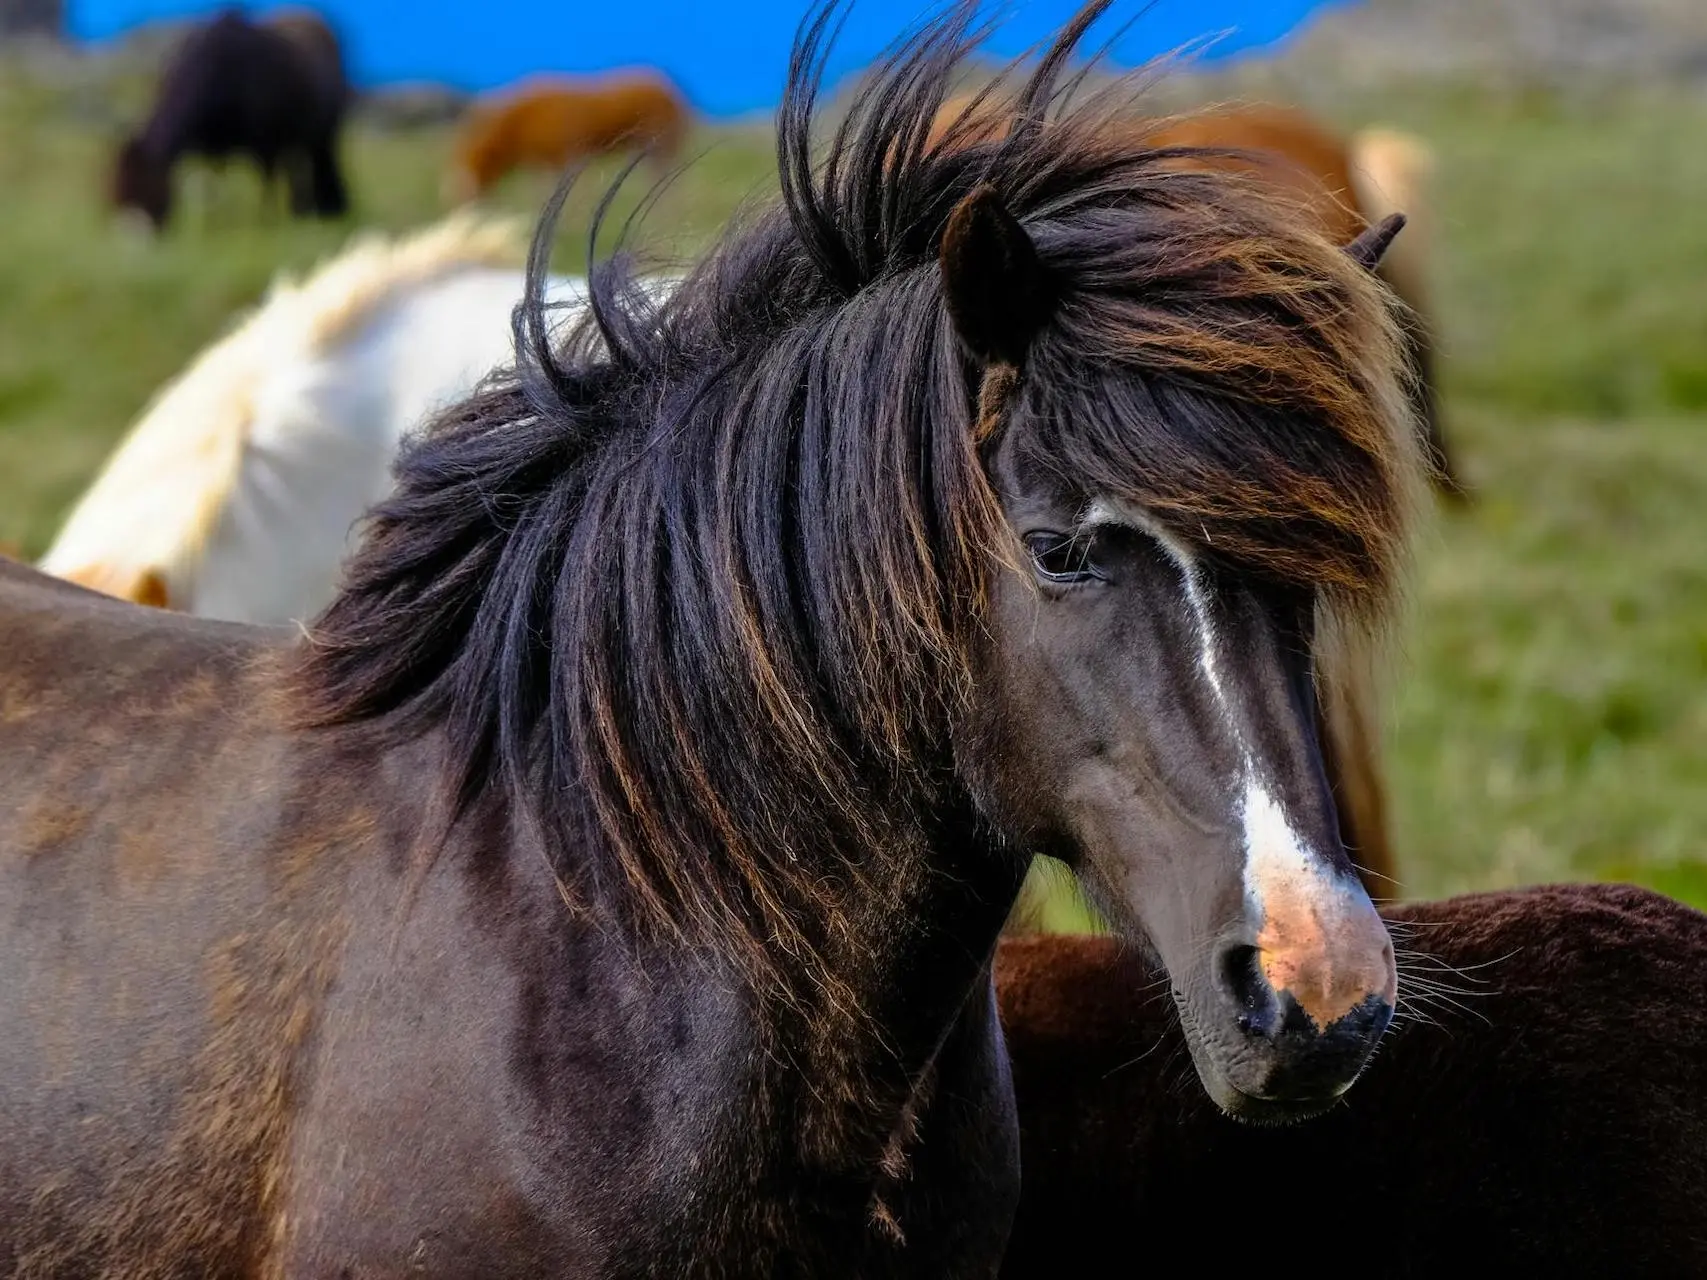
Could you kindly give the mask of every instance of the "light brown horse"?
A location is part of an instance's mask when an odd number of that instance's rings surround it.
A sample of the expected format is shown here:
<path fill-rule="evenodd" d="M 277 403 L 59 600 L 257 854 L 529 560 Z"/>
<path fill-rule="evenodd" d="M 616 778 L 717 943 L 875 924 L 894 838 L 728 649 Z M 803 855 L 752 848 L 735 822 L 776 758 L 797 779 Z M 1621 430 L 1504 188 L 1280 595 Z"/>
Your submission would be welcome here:
<path fill-rule="evenodd" d="M 676 155 L 690 125 L 690 112 L 680 92 L 659 71 L 639 69 L 592 77 L 536 76 L 480 99 L 470 107 L 457 136 L 445 180 L 445 198 L 457 203 L 477 198 L 515 168 L 535 167 L 558 171 L 579 160 L 628 147 L 646 149 L 662 162 Z"/>

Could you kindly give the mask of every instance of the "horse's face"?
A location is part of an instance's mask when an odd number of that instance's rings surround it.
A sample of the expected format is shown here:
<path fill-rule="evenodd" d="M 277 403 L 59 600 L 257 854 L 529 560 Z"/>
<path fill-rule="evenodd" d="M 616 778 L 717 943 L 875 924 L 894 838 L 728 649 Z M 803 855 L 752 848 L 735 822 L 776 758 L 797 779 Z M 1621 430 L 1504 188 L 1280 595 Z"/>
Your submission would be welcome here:
<path fill-rule="evenodd" d="M 1391 1018 L 1397 986 L 1390 939 L 1343 850 L 1316 732 L 1312 660 L 1314 600 L 1307 591 L 1277 588 L 1190 551 L 1144 511 L 1096 493 L 1075 492 L 1045 463 L 1047 423 L 1009 423 L 988 463 L 1009 522 L 1025 548 L 1024 574 L 1003 570 L 993 586 L 991 674 L 980 710 L 995 769 L 982 790 L 1005 824 L 1082 870 L 1106 909 L 1152 945 L 1169 973 L 1195 1063 L 1209 1093 L 1230 1113 L 1282 1120 L 1322 1109 L 1352 1083 Z M 1025 250 L 1006 245 L 988 259 L 1011 261 Z"/>
<path fill-rule="evenodd" d="M 1311 651 L 1314 602 L 1305 594 L 1268 587 L 1196 557 L 1157 529 L 1143 511 L 1049 492 L 1013 466 L 1002 466 L 1004 506 L 1025 547 L 1032 581 L 1004 572 L 993 590 L 995 739 L 1003 743 L 1010 791 L 1022 797 L 1016 819 L 1035 833 L 1042 849 L 1077 865 L 1114 918 L 1137 925 L 1170 973 L 1198 1071 L 1216 1101 L 1232 1113 L 1280 1116 L 1317 1109 L 1350 1085 L 1391 1017 L 1396 975 L 1388 935 L 1344 854 L 1317 740 Z"/>

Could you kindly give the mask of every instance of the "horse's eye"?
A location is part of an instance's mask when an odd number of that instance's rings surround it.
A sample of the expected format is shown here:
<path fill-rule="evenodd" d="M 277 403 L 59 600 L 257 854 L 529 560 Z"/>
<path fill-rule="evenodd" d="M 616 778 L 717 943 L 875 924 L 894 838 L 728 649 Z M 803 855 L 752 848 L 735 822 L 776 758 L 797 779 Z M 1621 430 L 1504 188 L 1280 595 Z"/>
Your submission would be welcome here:
<path fill-rule="evenodd" d="M 1075 583 L 1099 580 L 1103 577 L 1092 557 L 1090 537 L 1084 535 L 1074 536 L 1051 532 L 1034 532 L 1026 536 L 1024 540 L 1039 577 L 1053 583 Z"/>

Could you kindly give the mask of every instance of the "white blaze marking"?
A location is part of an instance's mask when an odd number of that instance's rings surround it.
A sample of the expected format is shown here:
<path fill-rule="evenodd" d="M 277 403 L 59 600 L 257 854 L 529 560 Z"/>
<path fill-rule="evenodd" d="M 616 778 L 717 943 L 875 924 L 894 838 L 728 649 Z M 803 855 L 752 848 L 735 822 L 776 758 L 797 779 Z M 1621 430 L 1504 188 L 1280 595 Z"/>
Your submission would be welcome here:
<path fill-rule="evenodd" d="M 1158 543 L 1175 563 L 1181 573 L 1187 605 L 1195 621 L 1199 645 L 1199 666 L 1239 745 L 1247 773 L 1254 769 L 1248 746 L 1220 675 L 1216 647 L 1217 640 L 1195 559 L 1189 550 L 1143 511 L 1128 504 L 1099 500 L 1093 503 L 1082 522 L 1084 526 L 1113 525 L 1135 529 Z"/>
<path fill-rule="evenodd" d="M 1295 889 L 1311 896 L 1337 892 L 1339 876 L 1325 870 L 1326 864 L 1308 848 L 1275 799 L 1252 773 L 1246 773 L 1241 813 L 1245 842 L 1245 873 L 1246 899 L 1260 921 L 1263 917 L 1263 887 L 1275 892 Z"/>
<path fill-rule="evenodd" d="M 1256 941 L 1260 969 L 1273 990 L 1288 992 L 1318 1029 L 1326 1029 L 1377 992 L 1390 1003 L 1396 998 L 1392 971 L 1373 950 L 1375 935 L 1343 927 L 1372 910 L 1355 881 L 1340 875 L 1311 854 L 1271 795 L 1252 777 L 1246 783 L 1243 813 L 1246 838 L 1245 898 L 1260 928 Z M 1384 968 L 1387 975 L 1378 988 L 1375 983 Z"/>
<path fill-rule="evenodd" d="M 1101 498 L 1092 504 L 1081 523 L 1085 526 L 1114 525 L 1131 528 L 1152 538 L 1175 561 L 1183 579 L 1185 600 L 1195 622 L 1199 646 L 1198 665 L 1238 745 L 1241 757 L 1239 814 L 1244 837 L 1243 893 L 1254 921 L 1266 918 L 1265 898 L 1271 895 L 1292 898 L 1300 893 L 1309 898 L 1343 891 L 1340 878 L 1320 856 L 1311 851 L 1265 785 L 1220 671 L 1217 652 L 1218 640 L 1196 561 L 1190 550 L 1139 507 Z"/>

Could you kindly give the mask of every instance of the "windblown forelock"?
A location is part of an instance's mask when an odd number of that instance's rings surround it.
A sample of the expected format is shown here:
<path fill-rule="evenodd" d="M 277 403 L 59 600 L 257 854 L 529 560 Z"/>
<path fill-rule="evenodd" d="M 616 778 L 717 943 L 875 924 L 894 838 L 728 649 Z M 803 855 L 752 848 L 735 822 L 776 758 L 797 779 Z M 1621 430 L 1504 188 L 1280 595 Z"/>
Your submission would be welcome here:
<path fill-rule="evenodd" d="M 972 144 L 962 157 L 999 190 L 1012 169 L 1008 208 L 1023 220 L 1060 292 L 1059 312 L 1034 342 L 1012 411 L 1028 454 L 1069 488 L 1140 505 L 1183 540 L 1259 574 L 1324 592 L 1350 613 L 1375 621 L 1395 599 L 1424 474 L 1394 303 L 1372 275 L 1313 231 L 1292 197 L 1227 170 L 1186 172 L 1173 165 L 1180 153 L 1113 148 L 1101 109 L 1088 106 L 1046 123 L 1025 147 L 1010 139 Z"/>
<path fill-rule="evenodd" d="M 1060 316 L 1036 341 L 1015 411 L 1014 429 L 1027 436 L 1027 450 L 1061 482 L 1083 493 L 1139 505 L 1182 540 L 1261 575 L 1338 595 L 1358 612 L 1383 610 L 1399 579 L 1421 467 L 1409 405 L 1399 383 L 1396 329 L 1384 298 L 1336 248 L 1298 236 L 1296 244 L 1233 238 L 1217 253 L 1198 245 L 1176 250 L 1178 239 L 1139 214 L 1126 237 L 1112 237 L 1095 272 L 1095 293 L 1078 291 L 1066 272 Z M 1236 233 L 1242 229 L 1212 220 L 1213 204 L 1198 225 Z M 1277 247 L 1294 250 L 1283 272 L 1271 265 Z M 1047 262 L 1050 240 L 1045 227 L 1038 236 Z"/>
<path fill-rule="evenodd" d="M 1298 231 L 1233 174 L 1182 173 L 1146 155 L 1110 150 L 1093 103 L 994 143 L 926 148 L 923 139 L 970 45 L 971 3 L 912 44 L 855 102 L 824 169 L 810 163 L 816 52 L 807 38 L 778 128 L 784 203 L 728 236 L 657 308 L 613 266 L 593 273 L 589 316 L 559 351 L 528 342 L 519 376 L 454 409 L 400 457 L 396 495 L 378 508 L 337 599 L 315 624 L 298 686 L 309 723 L 373 722 L 392 737 L 440 729 L 458 811 L 494 795 L 538 822 L 569 894 L 617 894 L 632 922 L 713 949 L 773 988 L 847 998 L 831 974 L 871 958 L 849 903 L 878 912 L 920 890 L 940 815 L 965 798 L 952 773 L 986 645 L 989 584 L 1017 547 L 983 469 L 972 417 L 982 373 L 961 349 L 946 316 L 935 256 L 948 212 L 979 183 L 992 184 L 1058 280 L 1059 306 L 1028 357 L 1001 429 L 1021 431 L 1068 483 L 1140 504 L 1180 535 L 1281 577 L 1372 600 L 1390 584 L 1417 462 L 1404 428 L 1392 321 L 1377 287 L 1336 248 Z M 523 335 L 545 333 L 542 271 L 522 314 Z"/>

